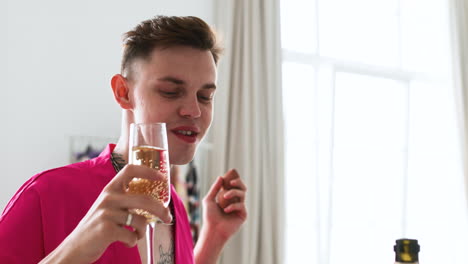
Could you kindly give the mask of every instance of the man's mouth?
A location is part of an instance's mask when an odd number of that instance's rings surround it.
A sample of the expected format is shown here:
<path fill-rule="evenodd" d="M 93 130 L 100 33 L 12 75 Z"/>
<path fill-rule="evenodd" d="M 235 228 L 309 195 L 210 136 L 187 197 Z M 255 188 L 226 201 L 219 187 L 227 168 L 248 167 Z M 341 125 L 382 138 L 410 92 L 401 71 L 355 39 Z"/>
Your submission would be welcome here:
<path fill-rule="evenodd" d="M 197 128 L 193 127 L 179 127 L 172 130 L 171 130 L 178 138 L 187 143 L 195 143 L 197 139 L 197 135 L 199 134 L 199 130 Z"/>
<path fill-rule="evenodd" d="M 189 136 L 196 135 L 196 132 L 188 130 L 189 131 L 185 130 L 177 130 L 174 132 L 182 135 Z"/>

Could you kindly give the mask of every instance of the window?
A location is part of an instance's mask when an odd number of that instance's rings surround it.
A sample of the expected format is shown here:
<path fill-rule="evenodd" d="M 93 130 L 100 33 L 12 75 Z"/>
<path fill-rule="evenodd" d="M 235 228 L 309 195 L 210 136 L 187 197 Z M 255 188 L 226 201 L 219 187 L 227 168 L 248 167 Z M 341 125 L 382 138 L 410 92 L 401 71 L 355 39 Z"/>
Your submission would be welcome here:
<path fill-rule="evenodd" d="M 286 129 L 286 246 L 285 263 L 304 263 L 337 264 L 356 262 L 363 264 L 394 262 L 393 246 L 396 239 L 406 237 L 418 239 L 421 246 L 420 261 L 427 264 L 446 263 L 459 264 L 468 263 L 468 225 L 462 174 L 450 77 L 450 56 L 446 0 L 307 0 L 282 0 L 281 5 L 281 18 L 283 65 L 283 92 Z"/>

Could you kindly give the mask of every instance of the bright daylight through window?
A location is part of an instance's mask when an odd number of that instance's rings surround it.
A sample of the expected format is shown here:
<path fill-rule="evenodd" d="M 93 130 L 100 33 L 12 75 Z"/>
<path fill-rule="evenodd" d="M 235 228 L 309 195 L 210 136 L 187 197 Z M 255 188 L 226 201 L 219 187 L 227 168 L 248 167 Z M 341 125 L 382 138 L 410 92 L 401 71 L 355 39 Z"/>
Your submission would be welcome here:
<path fill-rule="evenodd" d="M 426 264 L 468 264 L 468 237 L 466 208 L 452 86 L 447 0 L 281 0 L 281 25 L 283 60 L 283 93 L 286 128 L 286 246 L 285 263 L 307 263 L 330 264 L 357 263 L 363 264 L 394 263 L 393 245 L 396 239 L 406 237 L 418 239 L 421 246 L 420 261 Z"/>

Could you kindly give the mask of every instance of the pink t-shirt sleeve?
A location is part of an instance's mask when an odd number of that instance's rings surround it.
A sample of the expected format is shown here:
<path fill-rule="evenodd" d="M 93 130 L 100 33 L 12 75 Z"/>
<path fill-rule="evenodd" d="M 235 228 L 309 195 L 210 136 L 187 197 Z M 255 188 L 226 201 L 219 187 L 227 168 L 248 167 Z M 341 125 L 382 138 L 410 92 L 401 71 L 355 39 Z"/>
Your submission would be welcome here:
<path fill-rule="evenodd" d="M 15 195 L 8 204 L 0 219 L 0 263 L 4 264 L 17 263 L 25 264 L 32 263 L 38 263 L 44 256 L 41 207 L 39 197 L 34 188 L 25 184 Z"/>

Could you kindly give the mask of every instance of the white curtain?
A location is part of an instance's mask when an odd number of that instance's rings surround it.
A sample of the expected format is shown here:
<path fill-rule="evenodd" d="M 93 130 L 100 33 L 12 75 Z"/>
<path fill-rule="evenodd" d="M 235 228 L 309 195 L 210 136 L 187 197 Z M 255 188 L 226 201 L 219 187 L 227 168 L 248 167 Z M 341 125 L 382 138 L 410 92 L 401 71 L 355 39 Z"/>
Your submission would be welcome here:
<path fill-rule="evenodd" d="M 465 180 L 465 190 L 467 200 L 468 198 L 468 2 L 465 0 L 450 0 L 450 12 L 452 35 L 453 50 L 454 78 L 455 93 L 457 102 L 457 110 L 462 146 L 463 160 Z"/>
<path fill-rule="evenodd" d="M 284 169 L 283 126 L 281 88 L 281 56 L 279 26 L 279 0 L 239 0 L 235 1 L 216 1 L 216 29 L 222 36 L 225 52 L 220 62 L 218 86 L 215 104 L 215 117 L 209 140 L 212 144 L 212 169 L 210 182 L 231 168 L 236 168 L 248 187 L 246 203 L 248 212 L 248 219 L 238 234 L 229 242 L 224 251 L 220 262 L 224 264 L 238 263 L 267 264 L 283 263 L 283 231 Z"/>

